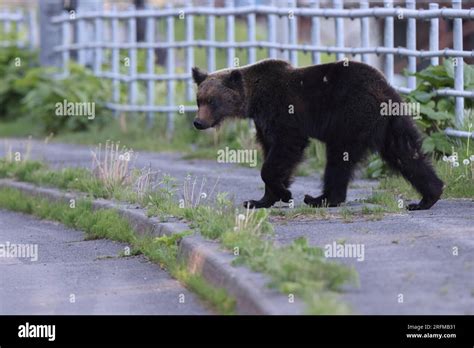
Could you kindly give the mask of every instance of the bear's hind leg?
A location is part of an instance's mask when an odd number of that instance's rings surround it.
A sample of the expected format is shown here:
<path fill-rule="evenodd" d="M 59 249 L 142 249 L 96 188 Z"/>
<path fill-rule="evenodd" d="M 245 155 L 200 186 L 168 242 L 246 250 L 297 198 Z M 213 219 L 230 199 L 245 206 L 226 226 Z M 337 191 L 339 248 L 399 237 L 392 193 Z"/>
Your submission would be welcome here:
<path fill-rule="evenodd" d="M 406 180 L 423 196 L 419 203 L 412 203 L 407 206 L 407 210 L 423 210 L 431 208 L 439 199 L 443 190 L 443 183 L 437 176 L 434 170 L 425 157 L 421 149 L 413 149 L 413 151 L 409 154 L 382 153 L 382 157 L 390 166 L 399 171 Z"/>
<path fill-rule="evenodd" d="M 423 210 L 431 208 L 439 199 L 443 191 L 444 184 L 437 176 L 432 166 L 421 149 L 421 140 L 414 126 L 403 120 L 394 120 L 387 134 L 387 140 L 380 152 L 383 159 L 393 168 L 400 172 L 405 179 L 422 195 L 421 202 L 414 204 L 408 204 L 407 210 Z"/>

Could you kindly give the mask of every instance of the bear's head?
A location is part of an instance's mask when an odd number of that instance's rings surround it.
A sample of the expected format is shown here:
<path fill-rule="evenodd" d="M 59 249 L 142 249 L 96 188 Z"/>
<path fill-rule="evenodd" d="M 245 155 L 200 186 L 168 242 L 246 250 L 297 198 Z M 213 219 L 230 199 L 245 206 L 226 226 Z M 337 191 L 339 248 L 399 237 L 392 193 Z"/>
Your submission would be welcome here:
<path fill-rule="evenodd" d="M 197 102 L 198 110 L 197 115 L 194 121 L 194 125 L 197 129 L 202 130 L 219 125 L 226 117 L 244 117 L 244 92 L 242 74 L 239 69 L 225 70 L 209 74 L 196 67 L 192 69 L 192 75 L 195 82 L 198 86 L 197 95 Z"/>

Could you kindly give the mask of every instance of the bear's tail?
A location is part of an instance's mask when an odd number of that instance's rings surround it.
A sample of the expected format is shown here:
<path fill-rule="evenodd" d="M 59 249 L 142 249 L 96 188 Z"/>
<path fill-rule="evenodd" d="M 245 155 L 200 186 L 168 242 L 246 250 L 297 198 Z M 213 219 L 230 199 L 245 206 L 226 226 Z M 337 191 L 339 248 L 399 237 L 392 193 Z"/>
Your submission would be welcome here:
<path fill-rule="evenodd" d="M 422 200 L 417 204 L 412 204 L 408 206 L 408 210 L 417 210 L 428 209 L 438 201 L 443 191 L 443 183 L 436 174 L 429 160 L 423 152 L 421 148 L 422 139 L 414 123 L 410 117 L 406 116 L 395 116 L 390 119 L 386 130 L 385 139 L 380 149 L 380 153 L 383 159 L 394 169 L 400 172 L 406 180 L 410 182 L 414 187 L 422 196 Z"/>

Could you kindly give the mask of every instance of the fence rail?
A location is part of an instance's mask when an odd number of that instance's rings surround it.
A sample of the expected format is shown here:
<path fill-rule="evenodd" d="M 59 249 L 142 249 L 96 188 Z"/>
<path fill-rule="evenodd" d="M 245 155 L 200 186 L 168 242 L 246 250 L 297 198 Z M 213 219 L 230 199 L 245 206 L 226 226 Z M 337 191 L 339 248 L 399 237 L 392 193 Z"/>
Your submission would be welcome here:
<path fill-rule="evenodd" d="M 457 18 L 464 19 L 474 19 L 474 9 L 467 10 L 459 9 L 442 9 L 420 10 L 404 8 L 382 8 L 360 9 L 325 9 L 313 8 L 279 7 L 260 5 L 250 5 L 250 6 L 219 8 L 198 6 L 194 7 L 186 7 L 168 8 L 156 10 L 136 10 L 116 12 L 109 12 L 91 11 L 87 13 L 78 13 L 74 19 L 92 20 L 97 18 L 106 19 L 111 19 L 115 18 L 120 19 L 147 18 L 165 18 L 177 16 L 180 12 L 189 15 L 222 16 L 267 15 L 287 16 L 291 12 L 294 16 L 305 17 L 342 18 L 346 18 L 353 19 L 367 17 L 382 18 L 403 16 L 404 18 L 425 19 L 442 18 L 453 19 Z M 70 16 L 66 14 L 52 18 L 52 23 L 61 23 L 70 21 Z"/>
<path fill-rule="evenodd" d="M 440 64 L 440 58 L 453 59 L 455 88 L 445 88 L 435 91 L 436 96 L 455 97 L 455 114 L 457 127 L 462 126 L 464 119 L 464 98 L 474 99 L 474 90 L 464 90 L 464 58 L 474 58 L 474 51 L 463 49 L 463 21 L 474 20 L 474 8 L 462 9 L 462 0 L 452 0 L 452 8 L 440 8 L 437 3 L 430 3 L 428 9 L 416 9 L 416 0 L 406 0 L 403 7 L 394 7 L 393 0 L 383 0 L 383 7 L 372 7 L 369 0 L 358 1 L 359 9 L 351 1 L 351 8 L 346 8 L 343 0 L 332 0 L 332 8 L 324 8 L 322 2 L 315 0 L 300 4 L 295 0 L 267 0 L 258 5 L 255 0 L 249 0 L 243 5 L 233 0 L 224 0 L 224 7 L 215 7 L 214 0 L 201 1 L 199 6 L 193 6 L 193 0 L 184 0 L 183 6 L 157 8 L 117 10 L 115 6 L 109 11 L 79 11 L 73 14 L 67 13 L 53 17 L 51 21 L 62 33 L 62 42 L 58 42 L 52 50 L 62 58 L 62 67 L 67 75 L 67 64 L 75 52 L 80 64 L 89 65 L 97 76 L 111 80 L 113 88 L 112 100 L 106 106 L 118 112 L 146 112 L 149 120 L 153 119 L 155 112 L 167 113 L 169 133 L 173 131 L 175 113 L 195 112 L 194 89 L 190 68 L 195 64 L 197 49 L 205 49 L 207 69 L 211 71 L 216 69 L 218 51 L 226 52 L 225 66 L 234 68 L 245 50 L 248 64 L 254 63 L 262 50 L 266 52 L 266 57 L 287 59 L 296 67 L 302 52 L 309 55 L 313 64 L 321 63 L 323 53 L 335 54 L 337 60 L 352 57 L 368 63 L 371 56 L 378 55 L 383 56 L 383 71 L 388 81 L 401 93 L 410 93 L 416 86 L 417 61 L 427 59 L 432 66 Z M 352 19 L 360 22 L 360 45 L 348 45 L 345 41 L 345 19 Z M 453 20 L 453 47 L 439 47 L 440 19 Z M 394 73 L 394 57 L 404 57 L 407 61 L 406 70 L 410 74 L 405 85 L 397 85 Z M 417 20 L 429 23 L 429 47 L 426 51 L 418 48 L 416 38 Z M 394 47 L 395 22 L 401 19 L 406 20 L 406 47 Z M 377 19 L 383 22 L 382 45 L 370 42 L 370 19 Z M 334 42 L 328 43 L 322 40 L 322 20 L 334 19 Z M 310 22 L 309 39 L 301 43 L 298 24 L 303 18 Z M 225 41 L 216 41 L 216 20 L 219 16 L 225 20 L 225 36 Z M 196 18 L 206 16 L 204 37 L 196 38 Z M 236 30 L 238 23 L 243 20 L 246 25 L 246 40 L 236 40 Z M 137 43 L 137 24 L 139 20 L 145 21 L 145 39 Z M 156 66 L 157 50 L 163 51 L 167 59 L 162 69 L 157 71 Z M 180 20 L 184 27 L 184 39 L 176 40 L 175 26 Z M 0 13 L 0 21 L 11 20 L 24 20 L 24 16 L 17 14 L 7 15 Z M 145 67 L 140 72 L 137 68 L 139 51 L 145 51 Z M 156 85 L 163 82 L 166 87 L 166 97 L 159 99 Z M 120 92 L 122 84 L 127 85 L 127 101 L 121 99 Z M 463 132 L 447 129 L 446 134 L 460 136 Z M 139 86 L 145 90 L 143 99 L 138 92 Z M 128 63 L 127 70 L 123 66 L 123 61 L 126 57 Z M 186 87 L 178 93 L 178 83 Z"/>

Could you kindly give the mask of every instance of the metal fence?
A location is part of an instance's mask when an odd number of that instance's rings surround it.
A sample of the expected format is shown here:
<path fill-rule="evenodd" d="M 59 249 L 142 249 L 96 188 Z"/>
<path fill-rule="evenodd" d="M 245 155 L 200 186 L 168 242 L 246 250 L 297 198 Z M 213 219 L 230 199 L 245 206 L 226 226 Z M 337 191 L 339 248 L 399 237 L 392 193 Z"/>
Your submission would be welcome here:
<path fill-rule="evenodd" d="M 35 11 L 32 9 L 17 9 L 14 11 L 10 11 L 5 8 L 0 9 L 0 22 L 1 26 L 0 31 L 0 47 L 16 46 L 19 47 L 28 47 L 32 48 L 37 47 L 37 42 L 35 34 L 38 30 Z M 8 35 L 15 34 L 14 40 Z"/>
<path fill-rule="evenodd" d="M 454 88 L 435 90 L 437 96 L 455 97 L 456 126 L 462 125 L 464 114 L 464 98 L 474 98 L 474 90 L 464 90 L 463 71 L 463 58 L 474 58 L 474 51 L 463 50 L 463 20 L 474 20 L 474 9 L 462 9 L 461 0 L 452 0 L 452 8 L 439 8 L 438 3 L 429 3 L 429 9 L 416 9 L 416 0 L 406 0 L 404 4 L 394 7 L 393 0 L 383 0 L 383 7 L 373 7 L 369 1 L 359 1 L 356 8 L 353 1 L 348 7 L 342 0 L 325 1 L 267 0 L 225 0 L 224 7 L 215 7 L 214 0 L 203 0 L 197 5 L 191 0 L 182 0 L 179 4 L 158 8 L 118 10 L 115 6 L 107 10 L 65 13 L 50 20 L 62 31 L 62 42 L 54 47 L 54 51 L 62 57 L 62 67 L 67 75 L 67 64 L 73 54 L 77 56 L 78 63 L 90 65 L 96 75 L 112 81 L 113 95 L 108 107 L 117 112 L 146 112 L 151 122 L 155 113 L 166 113 L 168 118 L 168 131 L 173 132 L 175 114 L 196 111 L 191 69 L 195 64 L 195 51 L 204 48 L 206 52 L 207 69 L 213 72 L 216 68 L 216 51 L 221 50 L 226 52 L 226 67 L 235 67 L 239 57 L 239 52 L 246 51 L 247 63 L 257 62 L 257 52 L 265 51 L 268 58 L 282 57 L 298 67 L 299 51 L 309 55 L 313 64 L 321 63 L 321 53 L 335 54 L 338 60 L 346 57 L 368 62 L 371 55 L 381 55 L 384 59 L 383 70 L 389 82 L 401 93 L 408 93 L 416 87 L 416 76 L 408 76 L 406 86 L 394 85 L 394 57 L 399 56 L 407 58 L 407 71 L 414 74 L 417 69 L 417 59 L 429 59 L 431 65 L 438 65 L 440 57 L 452 59 L 455 71 Z M 360 47 L 354 47 L 344 42 L 344 17 L 360 21 Z M 441 18 L 453 20 L 453 48 L 439 48 L 439 22 Z M 417 50 L 416 33 L 416 21 L 429 21 L 429 50 Z M 383 46 L 371 45 L 369 18 L 375 18 L 383 21 Z M 394 47 L 394 22 L 399 19 L 407 19 L 406 47 Z M 322 19 L 334 19 L 335 44 L 325 45 L 321 39 Z M 299 43 L 298 22 L 304 18 L 310 21 L 310 38 L 307 42 Z M 246 41 L 236 41 L 236 19 L 246 21 Z M 219 16 L 225 18 L 225 40 L 216 41 L 216 20 Z M 197 16 L 205 16 L 205 38 L 195 38 Z M 158 48 L 166 53 L 164 72 L 156 69 L 156 55 Z M 137 42 L 137 21 L 146 21 L 145 41 Z M 184 25 L 184 39 L 177 40 L 174 29 L 178 20 Z M 138 51 L 144 51 L 144 71 L 138 71 Z M 450 135 L 467 136 L 471 133 L 449 129 L 445 132 Z M 161 83 L 167 87 L 162 92 L 167 98 L 159 97 L 156 87 Z M 121 100 L 121 87 L 127 85 L 127 101 Z M 145 97 L 140 99 L 139 86 L 143 89 Z M 181 92 L 177 88 L 178 84 L 185 85 Z M 280 36 L 282 28 L 286 34 L 284 39 Z M 179 51 L 184 56 L 180 60 Z M 17 18 L 12 15 L 9 20 Z"/>

